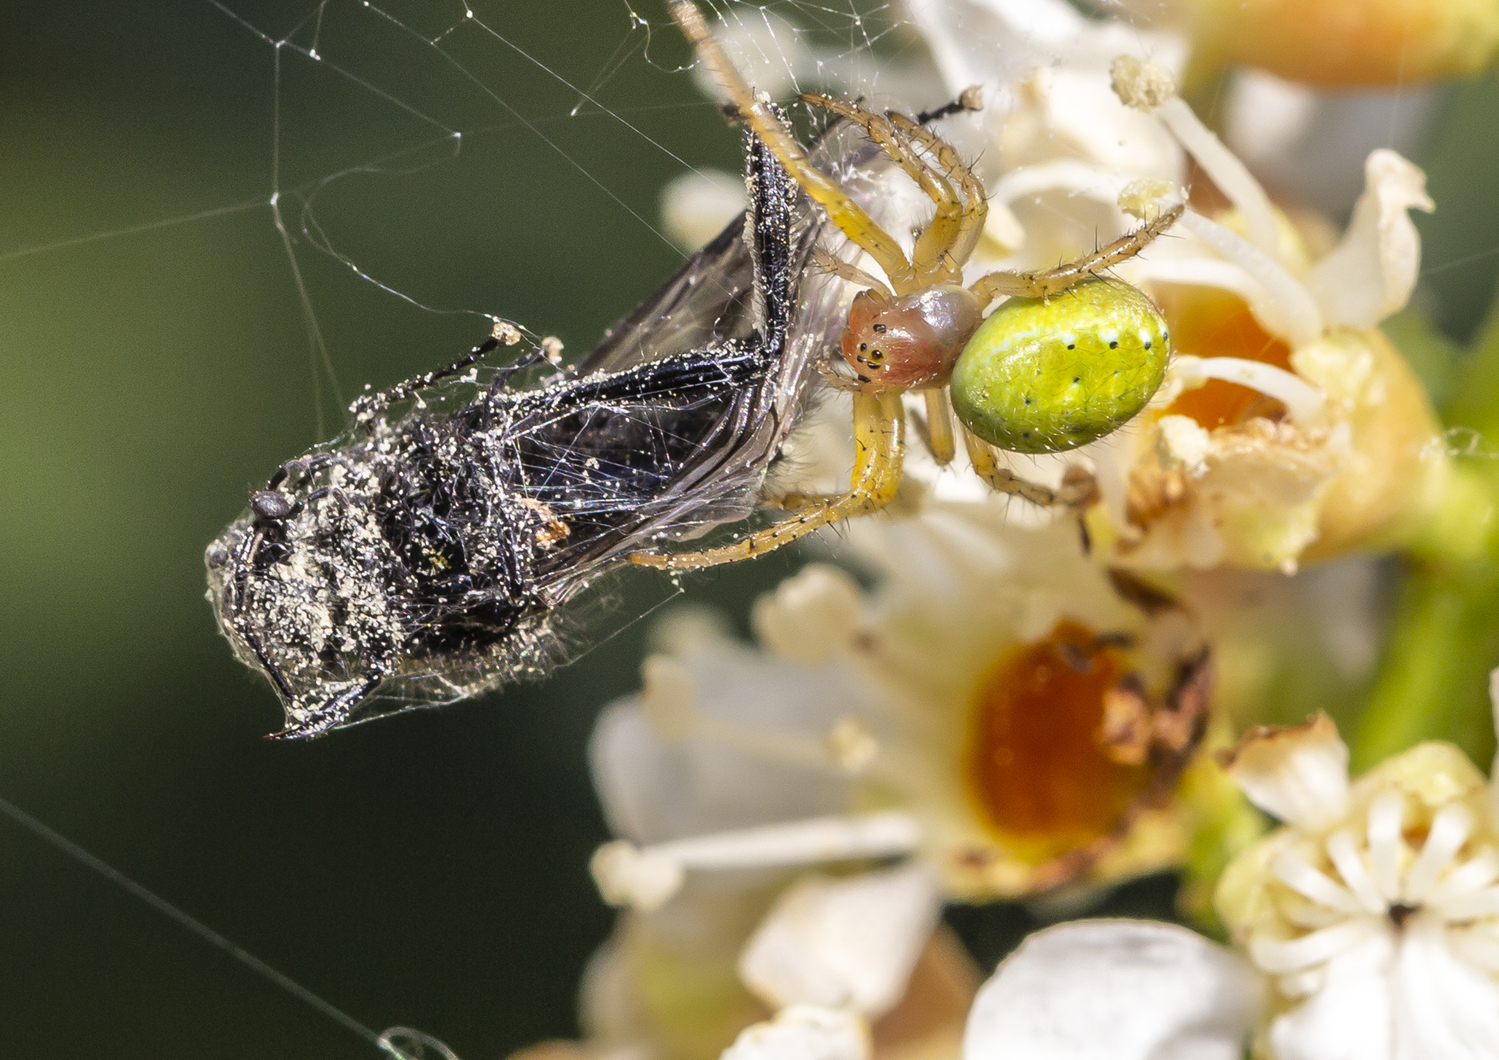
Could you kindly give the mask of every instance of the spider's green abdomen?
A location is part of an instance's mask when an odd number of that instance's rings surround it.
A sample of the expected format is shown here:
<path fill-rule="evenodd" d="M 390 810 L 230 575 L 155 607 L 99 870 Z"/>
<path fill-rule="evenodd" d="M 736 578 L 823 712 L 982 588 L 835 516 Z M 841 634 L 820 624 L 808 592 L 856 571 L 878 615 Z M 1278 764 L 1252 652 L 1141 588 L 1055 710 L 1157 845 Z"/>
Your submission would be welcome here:
<path fill-rule="evenodd" d="M 1157 391 L 1164 377 L 1169 354 L 1168 326 L 1152 303 L 1139 290 L 1117 281 L 1089 279 L 1048 300 L 1012 298 L 987 318 L 971 338 L 955 364 L 951 382 L 952 403 L 960 420 L 975 434 L 1002 450 L 1034 454 L 1068 451 L 1112 432 L 1136 415 Z"/>

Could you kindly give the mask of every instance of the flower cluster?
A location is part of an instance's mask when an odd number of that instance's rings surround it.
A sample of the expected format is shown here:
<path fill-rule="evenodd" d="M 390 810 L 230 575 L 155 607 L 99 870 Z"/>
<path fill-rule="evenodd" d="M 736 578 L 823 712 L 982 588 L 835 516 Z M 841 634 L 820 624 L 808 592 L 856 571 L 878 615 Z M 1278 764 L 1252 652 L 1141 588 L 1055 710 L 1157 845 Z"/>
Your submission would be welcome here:
<path fill-rule="evenodd" d="M 591 767 L 614 840 L 598 848 L 590 869 L 620 919 L 584 977 L 582 1040 L 537 1049 L 646 1060 L 1205 1059 L 1499 1058 L 1499 791 L 1453 743 L 1421 742 L 1349 779 L 1350 749 L 1327 713 L 1288 726 L 1323 705 L 1363 732 L 1385 715 L 1354 703 L 1371 682 L 1382 629 L 1380 555 L 1400 553 L 1499 588 L 1489 555 L 1495 479 L 1464 470 L 1420 381 L 1380 324 L 1407 306 L 1420 274 L 1420 238 L 1409 213 L 1433 210 L 1421 169 L 1394 150 L 1371 142 L 1342 229 L 1283 186 L 1273 195 L 1190 104 L 1207 54 L 1223 64 L 1295 31 L 1267 14 L 1276 4 L 1170 3 L 1170 30 L 1084 18 L 1061 0 L 906 0 L 903 23 L 925 56 L 882 65 L 819 48 L 783 15 L 764 10 L 721 26 L 725 49 L 773 96 L 810 81 L 928 99 L 981 85 L 987 105 L 942 127 L 988 189 L 989 217 L 968 271 L 1042 268 L 1158 215 L 1163 200 L 1187 205 L 1175 230 L 1114 271 L 1153 299 L 1170 325 L 1174 354 L 1164 387 L 1126 427 L 1066 455 L 1014 458 L 1006 471 L 1045 486 L 1088 481 L 1087 499 L 1060 511 L 994 493 L 969 464 L 912 454 L 898 500 L 881 517 L 850 522 L 829 562 L 813 562 L 753 605 L 753 644 L 734 636 L 717 612 L 682 609 L 659 621 L 639 692 L 604 709 L 590 745 Z M 942 914 L 947 903 L 1021 902 L 1050 925 L 1032 935 L 985 979 Z M 1422 76 L 1475 67 L 1492 51 L 1493 19 L 1459 5 L 1420 22 Z M 848 466 L 847 412 L 833 395 L 786 461 L 797 490 L 825 491 Z M 740 207 L 734 183 L 695 176 L 667 189 L 666 229 L 686 245 L 715 230 Z M 1178 921 L 1077 919 L 1124 881 L 1161 872 L 1179 876 Z M 1382 77 L 1384 4 L 1321 79 L 1288 60 L 1280 76 L 1344 84 Z M 897 189 L 899 172 L 869 209 L 895 232 L 916 226 L 925 200 Z M 1338 684 L 1282 680 L 1290 658 L 1319 657 Z M 1437 665 L 1388 677 L 1374 695 L 1449 678 Z M 1315 2 L 1302 33 L 1314 35 L 1341 5 Z"/>

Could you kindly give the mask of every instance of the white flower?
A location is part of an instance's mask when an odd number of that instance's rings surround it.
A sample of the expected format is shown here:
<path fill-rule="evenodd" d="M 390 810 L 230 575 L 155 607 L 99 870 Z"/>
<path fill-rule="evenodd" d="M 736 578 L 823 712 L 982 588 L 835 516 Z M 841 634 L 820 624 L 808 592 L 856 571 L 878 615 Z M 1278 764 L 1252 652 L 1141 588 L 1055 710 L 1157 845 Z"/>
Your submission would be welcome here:
<path fill-rule="evenodd" d="M 1436 1057 L 1470 1060 L 1499 1057 L 1499 821 L 1493 788 L 1454 746 L 1429 742 L 1396 756 L 1351 784 L 1346 773 L 1347 751 L 1329 720 L 1322 716 L 1298 728 L 1250 732 L 1228 767 L 1250 798 L 1287 824 L 1233 861 L 1219 883 L 1218 909 L 1255 966 L 1273 979 L 1278 997 L 1265 1039 L 1278 1060 L 1373 1060 Z"/>
<path fill-rule="evenodd" d="M 738 954 L 738 978 L 772 1010 L 798 1003 L 851 1008 L 876 1019 L 897 1004 L 928 944 L 944 898 L 1018 897 L 1070 883 L 1111 881 L 1177 864 L 1187 845 L 1187 828 L 1167 804 L 1205 725 L 1205 658 L 1186 618 L 1167 597 L 1126 580 L 1119 585 L 1083 555 L 1070 527 L 1025 532 L 1004 527 L 1004 513 L 986 506 L 930 506 L 922 518 L 862 527 L 854 545 L 882 566 L 879 594 L 868 598 L 841 570 L 813 565 L 756 605 L 753 623 L 768 654 L 757 654 L 716 634 L 691 634 L 675 651 L 646 660 L 642 693 L 604 711 L 592 742 L 592 765 L 607 817 L 621 839 L 598 850 L 592 866 L 603 893 L 615 903 L 670 915 L 678 888 L 711 879 L 785 887 Z M 805 875 L 785 886 L 791 869 L 867 859 L 907 858 L 889 868 L 841 876 Z"/>
<path fill-rule="evenodd" d="M 1261 984 L 1253 970 L 1233 953 L 1183 928 L 1157 922 L 1094 920 L 1060 924 L 1031 935 L 979 990 L 967 1018 L 961 1046 L 961 1060 L 1237 1060 L 1261 1010 Z M 797 1030 L 796 1053 L 813 1052 L 824 1039 L 825 1031 Z M 823 1009 L 823 1019 L 831 1023 L 838 1013 Z M 771 1024 L 755 1034 L 773 1034 Z"/>
<path fill-rule="evenodd" d="M 1396 545 L 1418 532 L 1446 488 L 1449 467 L 1438 423 L 1416 379 L 1376 325 L 1408 300 L 1419 266 L 1419 241 L 1407 211 L 1432 208 L 1420 170 L 1389 149 L 1375 150 L 1364 161 L 1364 188 L 1345 234 L 1329 249 L 1296 229 L 1241 162 L 1203 125 L 1173 89 L 1187 55 L 1181 38 L 1120 23 L 1085 19 L 1060 0 L 913 0 L 908 21 L 925 39 L 949 97 L 977 82 L 985 87 L 983 111 L 950 119 L 940 129 L 974 165 L 990 195 L 985 237 L 966 268 L 969 280 L 995 269 L 1043 267 L 1074 258 L 1151 215 L 1161 199 L 1180 196 L 1191 159 L 1199 182 L 1182 223 L 1116 272 L 1157 299 L 1171 326 L 1176 355 L 1165 387 L 1132 425 L 1074 453 L 1042 458 L 998 456 L 1016 474 L 1056 487 L 1069 465 L 1094 473 L 1103 499 L 1088 514 L 1098 550 L 1116 564 L 1159 569 L 1229 565 L 1292 572 L 1301 561 Z M 906 231 L 930 206 L 900 173 L 860 175 L 859 198 L 892 231 Z M 1014 506 L 970 474 L 961 455 L 948 470 L 912 453 L 907 476 L 928 484 L 933 498 Z M 808 432 L 794 442 L 799 462 L 832 479 L 848 459 L 847 414 L 838 400 L 826 403 L 836 427 L 825 439 Z M 693 208 L 683 193 L 666 208 L 674 229 Z M 811 70 L 796 47 L 778 70 Z M 1214 187 L 1232 209 L 1209 208 Z M 908 65 L 893 80 L 914 87 Z M 780 28 L 777 47 L 800 36 Z"/>
<path fill-rule="evenodd" d="M 1005 960 L 977 996 L 967 1026 L 962 1060 L 1238 1060 L 1258 1014 L 1260 987 L 1252 971 L 1233 954 L 1186 929 L 1157 922 L 1098 920 L 1061 924 L 1030 936 L 1017 952 Z"/>

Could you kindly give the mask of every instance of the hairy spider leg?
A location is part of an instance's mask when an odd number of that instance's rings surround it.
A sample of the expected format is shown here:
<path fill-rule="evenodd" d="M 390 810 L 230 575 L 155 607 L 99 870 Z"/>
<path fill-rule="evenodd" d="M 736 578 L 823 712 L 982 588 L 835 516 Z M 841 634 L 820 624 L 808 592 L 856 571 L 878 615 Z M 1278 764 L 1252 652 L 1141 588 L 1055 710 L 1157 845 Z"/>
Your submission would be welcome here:
<path fill-rule="evenodd" d="M 1096 484 L 1091 474 L 1084 472 L 1079 476 L 1069 475 L 1057 490 L 1030 481 L 997 464 L 993 448 L 966 428 L 962 428 L 961 432 L 972 469 L 995 491 L 1018 497 L 1044 508 L 1063 507 L 1076 510 L 1082 508 L 1096 494 Z M 1074 466 L 1069 471 L 1082 471 Z"/>
<path fill-rule="evenodd" d="M 929 282 L 962 283 L 962 269 L 974 252 L 982 235 L 987 217 L 987 193 L 982 183 L 951 145 L 922 124 L 897 112 L 889 111 L 886 115 L 889 121 L 909 139 L 928 151 L 951 180 L 955 181 L 962 190 L 966 204 L 957 235 L 936 261 L 927 262 L 918 257 L 913 263 L 919 271 L 926 271 L 933 277 Z"/>
<path fill-rule="evenodd" d="M 911 141 L 901 133 L 889 118 L 870 112 L 859 106 L 816 93 L 803 93 L 800 98 L 807 103 L 828 111 L 862 127 L 873 142 L 911 178 L 936 205 L 935 215 L 918 235 L 911 256 L 912 276 L 900 284 L 891 279 L 897 295 L 910 294 L 935 282 L 953 282 L 961 279 L 961 272 L 953 276 L 945 265 L 947 252 L 961 233 L 966 206 L 953 189 L 945 174 L 921 160 L 912 148 Z"/>
<path fill-rule="evenodd" d="M 1179 203 L 1136 230 L 1085 256 L 1048 270 L 1027 273 L 1004 271 L 989 273 L 968 287 L 986 306 L 997 297 L 1048 298 L 1135 256 L 1175 223 L 1183 214 L 1185 207 Z"/>
<path fill-rule="evenodd" d="M 878 510 L 891 501 L 900 485 L 905 443 L 904 412 L 899 391 L 875 393 L 853 392 L 856 455 L 849 492 L 839 495 L 789 495 L 783 503 L 800 513 L 726 546 L 695 552 L 668 554 L 632 553 L 629 560 L 640 565 L 673 570 L 694 569 L 747 559 L 774 550 L 827 525 Z"/>
<path fill-rule="evenodd" d="M 837 182 L 811 164 L 801 146 L 780 122 L 769 102 L 758 98 L 718 44 L 697 6 L 689 0 L 673 0 L 669 11 L 744 121 L 769 149 L 810 198 L 822 206 L 831 221 L 874 258 L 897 291 L 913 278 L 913 269 L 896 239 L 878 225 L 863 208 L 849 198 Z"/>
<path fill-rule="evenodd" d="M 883 281 L 869 273 L 839 258 L 820 247 L 814 247 L 812 254 L 813 264 L 824 272 L 854 284 L 877 292 L 891 299 L 895 297 Z"/>

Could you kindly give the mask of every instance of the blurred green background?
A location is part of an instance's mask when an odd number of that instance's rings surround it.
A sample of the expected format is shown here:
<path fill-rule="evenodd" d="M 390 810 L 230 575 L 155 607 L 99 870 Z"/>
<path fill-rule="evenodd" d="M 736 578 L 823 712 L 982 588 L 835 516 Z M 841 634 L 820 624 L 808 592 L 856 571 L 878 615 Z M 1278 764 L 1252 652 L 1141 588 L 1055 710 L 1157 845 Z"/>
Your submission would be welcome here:
<path fill-rule="evenodd" d="M 467 1060 L 572 1032 L 577 972 L 610 923 L 585 872 L 587 856 L 605 834 L 581 754 L 596 708 L 634 686 L 646 625 L 625 620 L 664 595 L 647 583 L 626 582 L 602 644 L 548 682 L 291 746 L 261 740 L 281 722 L 270 688 L 232 659 L 203 600 L 202 550 L 277 464 L 337 429 L 339 407 L 310 350 L 301 300 L 268 201 L 279 185 L 302 277 L 344 397 L 427 370 L 468 349 L 486 330 L 475 315 L 431 313 L 387 293 L 305 243 L 301 203 L 312 192 L 320 234 L 367 273 L 430 308 L 501 313 L 580 352 L 673 269 L 681 256 L 629 211 L 654 222 L 660 186 L 690 163 L 737 169 L 737 139 L 676 69 L 687 55 L 653 2 L 636 25 L 624 0 L 492 4 L 477 10 L 513 46 L 466 25 L 443 41 L 461 70 L 424 42 L 461 19 L 459 3 L 388 3 L 406 29 L 351 2 L 229 5 L 271 40 L 321 12 L 317 63 L 258 36 L 207 1 L 14 5 L 0 18 L 0 434 L 7 484 L 0 512 L 0 793 L 374 1028 L 405 1022 L 441 1036 Z M 371 1057 L 369 1046 L 8 822 L 0 821 L 0 1033 L 5 1055 L 36 1057 Z M 1428 238 L 1426 306 L 1459 339 L 1476 327 L 1499 269 L 1499 93 L 1493 80 L 1455 88 L 1427 152 L 1439 214 L 1419 220 Z M 797 563 L 781 557 L 696 577 L 690 594 L 738 607 Z M 584 103 L 558 77 L 590 92 L 637 127 L 633 130 Z M 273 185 L 273 126 L 280 104 L 281 180 Z"/>

